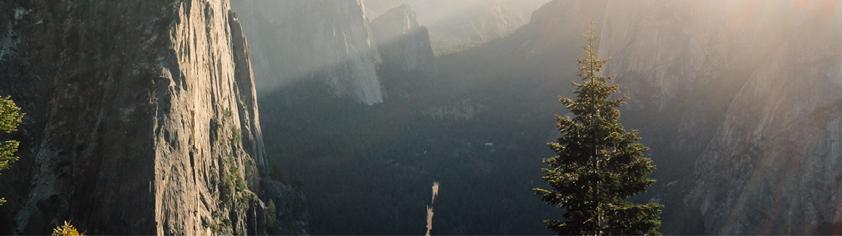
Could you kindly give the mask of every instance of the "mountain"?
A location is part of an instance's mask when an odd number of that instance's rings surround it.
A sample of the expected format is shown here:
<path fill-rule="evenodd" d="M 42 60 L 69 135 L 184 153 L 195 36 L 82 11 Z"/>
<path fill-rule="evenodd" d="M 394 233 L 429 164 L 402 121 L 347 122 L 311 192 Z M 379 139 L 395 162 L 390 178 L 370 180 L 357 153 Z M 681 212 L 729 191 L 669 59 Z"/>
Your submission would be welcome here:
<path fill-rule="evenodd" d="M 255 72 L 259 93 L 274 92 L 285 86 L 307 80 L 320 80 L 329 86 L 326 93 L 341 97 L 347 97 L 364 104 L 371 105 L 383 102 L 382 88 L 376 72 L 378 66 L 382 61 L 376 47 L 362 4 L 359 0 L 345 1 L 323 0 L 292 0 L 286 1 L 264 0 L 234 0 L 233 5 L 234 10 L 242 15 L 244 28 L 254 50 Z"/>
<path fill-rule="evenodd" d="M 710 232 L 724 234 L 837 234 L 842 231 L 838 197 L 841 193 L 839 168 L 842 110 L 842 95 L 838 92 L 842 85 L 842 48 L 836 44 L 842 37 L 842 9 L 836 2 L 779 2 L 768 4 L 760 11 L 750 14 L 774 16 L 777 24 L 769 28 L 771 37 L 763 37 L 774 44 L 764 51 L 768 52 L 758 63 L 744 85 L 730 103 L 723 122 L 708 146 L 701 155 L 694 174 L 696 185 L 686 200 L 698 205 Z"/>
<path fill-rule="evenodd" d="M 639 130 L 656 164 L 657 185 L 632 200 L 663 202 L 663 233 L 674 234 L 841 234 L 842 211 L 839 206 L 842 140 L 842 45 L 842 5 L 834 1 L 749 0 L 745 1 L 642 0 L 622 2 L 606 0 L 505 1 L 255 0 L 219 0 L 75 1 L 14 0 L 0 2 L 0 95 L 11 95 L 28 115 L 15 139 L 22 140 L 21 159 L 0 178 L 0 195 L 10 200 L 0 211 L 0 234 L 44 234 L 66 219 L 89 234 L 421 234 L 432 181 L 438 183 L 432 234 L 548 234 L 541 221 L 562 212 L 541 202 L 530 189 L 540 186 L 541 159 L 552 154 L 544 143 L 555 138 L 554 113 L 566 114 L 557 96 L 571 96 L 584 34 L 589 28 L 600 35 L 599 54 L 609 60 L 606 74 L 613 76 L 630 98 L 622 113 L 625 128 Z M 529 10 L 544 4 L 527 18 Z"/>
<path fill-rule="evenodd" d="M 497 51 L 497 40 L 485 46 L 435 59 L 436 73 L 409 72 L 400 67 L 401 60 L 389 59 L 422 56 L 379 50 L 384 60 L 377 73 L 387 96 L 382 103 L 370 106 L 346 98 L 324 95 L 325 84 L 315 80 L 302 80 L 272 92 L 262 92 L 259 97 L 268 152 L 276 167 L 307 196 L 312 234 L 411 234 L 424 232 L 417 226 L 425 221 L 425 214 L 416 214 L 429 200 L 429 184 L 436 179 L 441 181 L 441 195 L 436 201 L 436 213 L 433 234 L 547 234 L 540 221 L 552 213 L 530 190 L 539 179 L 541 158 L 550 152 L 544 145 L 552 137 L 553 113 L 557 107 L 557 97 L 567 82 L 554 77 L 540 80 L 531 78 L 531 65 L 547 65 L 547 70 L 575 71 L 575 64 L 561 66 L 542 63 L 523 65 L 495 64 L 488 61 L 510 62 L 512 53 L 484 57 L 479 51 Z M 422 21 L 413 21 L 410 9 L 402 7 L 371 21 L 371 27 L 377 44 L 383 46 L 378 34 L 402 34 L 421 27 Z M 408 37 L 406 43 L 423 42 L 422 38 Z M 383 19 L 393 19 L 401 24 L 385 24 Z M 579 44 L 570 44 L 572 49 L 579 48 Z"/>
<path fill-rule="evenodd" d="M 9 201 L 2 209 L 2 234 L 48 234 L 51 228 L 67 220 L 89 234 L 238 234 L 263 232 L 265 225 L 265 204 L 255 195 L 262 192 L 260 173 L 268 173 L 261 133 L 260 118 L 247 43 L 227 0 L 200 1 L 196 0 L 100 1 L 96 2 L 11 0 L 0 3 L 0 75 L 0 94 L 11 95 L 28 115 L 18 134 L 22 144 L 19 154 L 22 158 L 2 177 L 3 194 Z"/>
<path fill-rule="evenodd" d="M 832 43 L 839 40 L 840 8 L 831 1 L 802 2 L 796 1 L 647 1 L 625 2 L 599 1 L 553 1 L 534 14 L 532 22 L 517 33 L 521 46 L 511 46 L 543 61 L 570 60 L 555 51 L 571 40 L 569 30 L 585 32 L 589 21 L 600 35 L 599 50 L 601 56 L 609 59 L 608 74 L 616 77 L 631 99 L 623 115 L 626 126 L 639 129 L 657 164 L 656 178 L 659 182 L 653 190 L 640 197 L 657 199 L 665 204 L 664 229 L 667 233 L 762 234 L 808 234 L 837 232 L 839 219 L 834 198 L 838 193 L 838 175 L 829 170 L 837 165 L 834 157 L 838 139 L 839 97 L 836 92 L 842 79 L 838 73 L 840 49 Z"/>
<path fill-rule="evenodd" d="M 395 68 L 405 72 L 417 72 L 421 71 L 431 73 L 435 71 L 434 61 L 435 57 L 431 46 L 429 33 L 426 27 L 420 26 L 417 21 L 415 12 L 410 5 L 402 5 L 388 11 L 371 22 L 371 26 L 375 40 L 384 63 L 383 68 Z"/>
<path fill-rule="evenodd" d="M 582 34 L 591 27 L 600 34 L 599 53 L 610 61 L 607 70 L 623 87 L 623 93 L 631 97 L 623 112 L 623 123 L 629 128 L 639 130 L 658 167 L 654 176 L 659 181 L 653 189 L 636 197 L 639 201 L 654 200 L 665 204 L 663 232 L 671 234 L 694 233 L 734 234 L 810 234 L 839 232 L 837 174 L 831 170 L 838 165 L 839 136 L 838 89 L 840 82 L 838 48 L 833 42 L 839 40 L 840 5 L 830 1 L 652 1 L 628 2 L 598 1 L 551 1 L 534 13 L 531 21 L 510 35 L 461 52 L 436 58 L 440 73 L 436 77 L 427 79 L 428 87 L 417 86 L 415 97 L 438 101 L 426 103 L 440 116 L 486 124 L 486 131 L 472 130 L 467 126 L 449 127 L 450 142 L 468 144 L 466 137 L 481 137 L 519 157 L 541 157 L 541 147 L 528 145 L 528 138 L 512 134 L 529 133 L 539 137 L 552 132 L 550 113 L 563 111 L 555 101 L 557 94 L 569 95 L 569 81 L 575 81 L 575 58 L 581 54 Z M 440 229 L 450 233 L 535 233 L 528 224 L 517 221 L 548 213 L 536 210 L 531 217 L 483 219 L 484 224 L 516 226 L 519 230 L 488 228 L 477 231 L 467 226 L 460 231 L 450 228 Z M 471 160 L 474 167 L 480 166 L 493 170 L 504 168 L 512 174 L 531 167 L 491 154 L 482 161 L 466 158 L 483 152 L 464 150 L 458 157 Z M 507 179 L 519 185 L 529 185 L 528 174 Z M 526 208 L 528 198 L 512 194 L 509 199 Z M 463 177 L 481 178 L 482 171 L 465 170 Z M 399 162 L 429 167 L 428 159 Z M 485 210 L 501 215 L 505 205 L 494 205 Z M 454 181 L 452 177 L 437 168 L 440 179 Z M 441 214 L 449 220 L 462 219 L 450 212 Z M 495 193 L 474 191 L 474 195 L 491 196 Z M 510 135 L 494 137 L 487 134 L 498 132 Z M 508 191 L 511 187 L 498 185 L 498 191 Z M 482 204 L 485 199 L 477 197 L 472 203 Z M 403 142 L 426 143 L 421 138 Z M 460 165 L 451 163 L 450 168 L 459 169 Z M 447 161 L 446 154 L 434 153 Z"/>
<path fill-rule="evenodd" d="M 549 0 L 462 0 L 458 1 L 438 0 L 364 0 L 368 15 L 375 17 L 379 16 L 391 9 L 404 4 L 412 6 L 417 10 L 419 22 L 429 27 L 434 49 L 437 54 L 446 54 L 460 51 L 507 35 L 519 27 L 529 22 L 529 14 Z"/>

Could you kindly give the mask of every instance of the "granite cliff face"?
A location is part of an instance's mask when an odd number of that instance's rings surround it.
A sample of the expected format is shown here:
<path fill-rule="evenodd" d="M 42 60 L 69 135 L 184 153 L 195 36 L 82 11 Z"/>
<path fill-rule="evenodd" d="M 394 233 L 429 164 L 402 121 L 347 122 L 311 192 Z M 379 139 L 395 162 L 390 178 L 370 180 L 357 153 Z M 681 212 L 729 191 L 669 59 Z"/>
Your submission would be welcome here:
<path fill-rule="evenodd" d="M 648 1 L 624 6 L 621 2 L 608 4 L 600 25 L 603 39 L 600 43 L 600 54 L 614 60 L 608 72 L 624 80 L 630 94 L 639 100 L 631 105 L 630 113 L 639 112 L 638 122 L 658 124 L 639 126 L 645 131 L 653 132 L 650 139 L 657 149 L 652 153 L 664 163 L 671 159 L 694 163 L 692 175 L 672 183 L 691 187 L 685 202 L 700 213 L 705 231 L 717 234 L 801 234 L 828 233 L 826 226 L 842 221 L 838 216 L 839 174 L 832 170 L 839 167 L 833 152 L 836 138 L 835 121 L 842 117 L 839 90 L 840 49 L 834 42 L 840 40 L 840 13 L 834 4 L 826 2 L 760 1 L 731 2 L 699 1 Z M 676 191 L 676 186 L 663 186 L 662 192 Z"/>
<path fill-rule="evenodd" d="M 388 11 L 371 22 L 372 29 L 375 40 L 384 63 L 383 67 L 390 68 L 395 68 L 407 72 L 424 72 L 431 73 L 435 71 L 434 56 L 432 47 L 430 43 L 430 37 L 427 28 L 419 25 L 417 21 L 415 12 L 410 5 L 402 5 Z"/>
<path fill-rule="evenodd" d="M 19 154 L 23 157 L 3 179 L 3 193 L 10 201 L 3 209 L 3 233 L 44 234 L 60 222 L 68 219 L 88 234 L 175 234 L 179 235 L 253 233 L 261 232 L 262 204 L 255 194 L 258 189 L 258 168 L 265 164 L 254 84 L 246 43 L 237 21 L 225 0 L 66 1 L 14 0 L 0 2 L 0 94 L 10 94 L 29 114 L 19 133 L 24 144 Z"/>
<path fill-rule="evenodd" d="M 607 73 L 616 77 L 632 100 L 625 111 L 628 124 L 642 131 L 644 139 L 653 148 L 651 152 L 660 165 L 658 188 L 660 192 L 673 194 L 673 198 L 659 194 L 668 203 L 681 206 L 678 192 L 693 183 L 681 180 L 693 169 L 695 161 L 721 125 L 731 101 L 760 63 L 766 52 L 774 50 L 774 45 L 766 40 L 760 41 L 753 37 L 775 38 L 767 19 L 762 16 L 754 16 L 736 21 L 733 16 L 738 13 L 730 9 L 740 9 L 739 4 L 730 5 L 726 2 L 684 1 L 642 1 L 637 3 L 621 2 L 607 4 L 597 24 L 601 37 L 599 54 L 611 60 Z M 751 32 L 751 34 L 742 34 L 734 32 Z"/>
<path fill-rule="evenodd" d="M 723 124 L 700 157 L 694 177 L 699 180 L 686 200 L 698 205 L 705 219 L 705 225 L 712 233 L 729 234 L 800 234 L 841 233 L 842 229 L 838 226 L 842 219 L 840 200 L 842 181 L 840 143 L 839 123 L 842 117 L 842 48 L 837 44 L 842 38 L 842 11 L 834 5 L 817 1 L 799 4 L 781 3 L 764 9 L 784 22 L 776 26 L 776 45 L 757 67 L 729 105 Z"/>
<path fill-rule="evenodd" d="M 601 56 L 609 59 L 608 73 L 618 79 L 632 99 L 624 112 L 626 125 L 640 130 L 659 168 L 656 173 L 659 183 L 649 196 L 663 201 L 667 206 L 664 215 L 666 232 L 682 232 L 680 228 L 697 227 L 706 232 L 718 234 L 802 234 L 838 232 L 839 204 L 838 143 L 840 111 L 840 49 L 835 42 L 840 39 L 840 6 L 831 1 L 654 1 L 626 2 L 602 1 L 553 1 L 533 15 L 533 22 L 522 30 L 521 49 L 531 55 L 552 58 L 552 50 L 572 41 L 567 34 L 586 31 L 591 22 L 601 36 L 599 47 Z M 700 220 L 700 226 L 687 223 Z"/>
<path fill-rule="evenodd" d="M 381 85 L 376 72 L 381 60 L 369 28 L 362 3 L 358 0 L 348 1 L 320 0 L 292 0 L 286 1 L 264 0 L 238 0 L 233 2 L 234 8 L 241 15 L 245 31 L 254 49 L 255 73 L 260 93 L 273 92 L 285 85 L 303 80 L 321 80 L 328 84 L 334 95 L 352 98 L 362 103 L 371 105 L 383 102 Z"/>
<path fill-rule="evenodd" d="M 723 124 L 701 157 L 695 175 L 698 180 L 687 200 L 699 205 L 701 213 L 705 216 L 705 226 L 714 233 L 729 234 L 802 234 L 831 233 L 820 231 L 824 224 L 833 224 L 841 221 L 839 201 L 842 174 L 839 170 L 839 122 L 842 117 L 842 96 L 839 92 L 842 75 L 838 73 L 841 62 L 838 49 L 827 51 L 821 49 L 807 55 L 802 54 L 808 47 L 787 49 L 754 74 L 751 79 L 740 91 L 730 106 Z"/>

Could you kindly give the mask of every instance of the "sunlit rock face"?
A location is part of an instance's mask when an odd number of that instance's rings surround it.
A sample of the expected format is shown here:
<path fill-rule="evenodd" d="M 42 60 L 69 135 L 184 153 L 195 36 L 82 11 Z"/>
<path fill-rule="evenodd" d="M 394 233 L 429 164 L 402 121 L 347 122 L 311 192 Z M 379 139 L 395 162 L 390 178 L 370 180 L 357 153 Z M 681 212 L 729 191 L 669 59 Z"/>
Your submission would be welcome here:
<path fill-rule="evenodd" d="M 774 15 L 781 20 L 777 48 L 768 50 L 768 54 L 730 104 L 724 123 L 698 162 L 696 176 L 700 180 L 688 200 L 699 204 L 707 226 L 714 233 L 737 234 L 791 234 L 840 233 L 839 228 L 828 230 L 827 225 L 842 223 L 842 176 L 839 151 L 839 121 L 842 117 L 842 96 L 840 83 L 842 76 L 839 69 L 842 64 L 842 47 L 837 42 L 842 39 L 842 19 L 838 12 L 823 14 L 827 9 L 782 4 L 781 8 L 766 9 L 778 12 Z"/>
<path fill-rule="evenodd" d="M 842 93 L 838 92 L 840 49 L 834 42 L 840 41 L 840 21 L 837 13 L 828 14 L 793 1 L 712 2 L 708 1 L 644 1 L 644 2 L 608 4 L 599 25 L 601 55 L 611 60 L 608 72 L 620 79 L 633 99 L 628 112 L 653 144 L 655 157 L 663 164 L 672 158 L 693 164 L 693 175 L 677 183 L 693 186 L 685 199 L 688 206 L 699 209 L 706 232 L 720 234 L 789 234 L 820 233 L 824 225 L 840 221 L 837 215 L 840 173 L 834 173 L 838 165 L 832 151 L 834 120 L 842 116 Z M 672 191 L 666 186 L 660 191 Z"/>
<path fill-rule="evenodd" d="M 792 234 L 819 233 L 823 225 L 841 221 L 836 214 L 840 200 L 836 199 L 840 186 L 833 168 L 839 168 L 832 151 L 834 120 L 842 116 L 838 81 L 842 80 L 838 72 L 840 49 L 834 42 L 840 40 L 840 23 L 838 13 L 824 14 L 825 9 L 811 9 L 794 1 L 747 1 L 743 2 L 713 1 L 645 1 L 632 3 L 609 3 L 599 23 L 600 54 L 610 60 L 608 73 L 617 77 L 633 100 L 628 111 L 654 148 L 653 153 L 662 164 L 672 158 L 692 164 L 694 174 L 678 183 L 693 187 L 685 199 L 688 206 L 699 209 L 706 232 L 721 234 Z M 666 185 L 661 191 L 672 191 Z"/>
<path fill-rule="evenodd" d="M 600 36 L 599 54 L 610 61 L 606 72 L 617 79 L 631 99 L 624 112 L 624 122 L 627 127 L 639 129 L 659 168 L 656 173 L 659 182 L 650 194 L 665 203 L 665 227 L 673 227 L 672 232 L 681 232 L 681 222 L 701 220 L 702 231 L 718 234 L 801 234 L 838 232 L 841 214 L 839 158 L 839 122 L 841 118 L 842 50 L 838 43 L 842 26 L 842 6 L 834 1 L 653 1 L 553 1 L 534 13 L 532 22 L 514 36 L 522 38 L 521 50 L 531 56 L 543 57 L 573 40 L 568 35 L 585 33 L 590 23 Z"/>
<path fill-rule="evenodd" d="M 415 12 L 410 5 L 402 5 L 385 13 L 371 22 L 372 30 L 379 50 L 384 62 L 384 67 L 393 67 L 408 72 L 435 72 L 435 67 L 433 50 L 430 43 L 430 37 L 426 27 L 420 26 L 417 21 Z"/>
<path fill-rule="evenodd" d="M 381 87 L 376 71 L 381 59 L 371 34 L 362 4 L 357 0 L 342 1 L 328 0 L 234 0 L 234 10 L 242 16 L 243 26 L 253 48 L 258 49 L 253 52 L 258 89 L 260 93 L 277 91 L 280 87 L 301 80 L 321 79 L 330 86 L 334 95 L 352 98 L 362 103 L 370 105 L 383 102 Z"/>
<path fill-rule="evenodd" d="M 839 197 L 842 175 L 839 171 L 838 134 L 838 120 L 842 115 L 842 97 L 839 92 L 840 87 L 828 81 L 842 79 L 839 74 L 829 78 L 825 73 L 836 55 L 801 55 L 802 51 L 775 57 L 752 77 L 751 81 L 744 86 L 729 108 L 725 121 L 697 165 L 698 185 L 688 199 L 700 204 L 700 210 L 705 216 L 707 227 L 717 233 L 737 233 L 756 234 L 779 233 L 789 234 L 816 233 L 822 224 L 842 221 L 838 214 L 840 201 Z"/>
<path fill-rule="evenodd" d="M 761 16 L 754 16 L 738 20 L 734 18 L 741 7 L 738 3 L 698 1 L 657 1 L 611 2 L 606 5 L 598 20 L 593 22 L 601 38 L 599 44 L 599 54 L 610 61 L 606 72 L 624 86 L 624 93 L 631 98 L 625 109 L 625 119 L 629 126 L 641 130 L 646 143 L 654 147 L 651 152 L 661 168 L 656 172 L 661 181 L 656 188 L 667 188 L 666 184 L 676 183 L 685 188 L 689 183 L 680 180 L 693 168 L 693 164 L 721 124 L 730 103 L 764 57 L 766 51 L 774 49 L 774 44 L 766 40 L 759 41 L 752 37 L 775 38 L 776 34 L 770 30 L 775 24 L 762 24 L 768 20 Z M 673 193 L 676 189 L 662 189 Z"/>
<path fill-rule="evenodd" d="M 2 179 L 2 193 L 9 201 L 2 209 L 2 233 L 47 234 L 52 227 L 68 220 L 88 234 L 172 234 L 177 235 L 257 233 L 260 203 L 250 192 L 256 190 L 257 166 L 264 164 L 257 103 L 246 43 L 226 0 L 184 0 L 102 1 L 93 2 L 67 1 L 12 0 L 0 2 L 0 34 L 3 51 L 0 66 L 0 94 L 11 95 L 23 108 L 28 117 L 18 133 L 23 144 L 19 153 L 22 158 Z"/>

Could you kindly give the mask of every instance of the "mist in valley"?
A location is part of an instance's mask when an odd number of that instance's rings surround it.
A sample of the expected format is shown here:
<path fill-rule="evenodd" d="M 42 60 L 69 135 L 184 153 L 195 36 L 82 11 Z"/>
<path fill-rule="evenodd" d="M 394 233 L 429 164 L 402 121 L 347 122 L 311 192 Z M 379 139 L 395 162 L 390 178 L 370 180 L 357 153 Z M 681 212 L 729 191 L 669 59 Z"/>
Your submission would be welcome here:
<path fill-rule="evenodd" d="M 368 0 L 361 6 L 369 22 L 384 21 L 377 16 L 393 17 L 386 21 L 408 26 L 399 34 L 375 41 L 375 45 L 401 44 L 410 49 L 426 46 L 427 40 L 404 36 L 420 30 L 433 39 L 456 38 L 480 39 L 473 44 L 444 52 L 436 51 L 438 40 L 429 40 L 435 56 L 432 63 L 410 70 L 395 62 L 424 61 L 429 52 L 381 50 L 382 64 L 374 64 L 383 94 L 382 104 L 360 104 L 349 97 L 324 97 L 325 85 L 305 82 L 262 94 L 261 105 L 265 117 L 277 117 L 263 123 L 266 130 L 281 131 L 266 136 L 268 151 L 277 155 L 279 166 L 307 194 L 313 232 L 396 234 L 416 232 L 418 222 L 423 222 L 423 206 L 427 182 L 440 177 L 444 191 L 437 202 L 435 232 L 443 234 L 545 234 L 540 220 L 559 213 L 536 199 L 530 189 L 540 184 L 541 159 L 552 154 L 544 144 L 555 137 L 553 114 L 567 112 L 556 102 L 559 95 L 570 96 L 577 71 L 576 59 L 582 55 L 583 35 L 591 26 L 600 34 L 598 53 L 609 61 L 606 73 L 617 78 L 629 100 L 621 117 L 627 127 L 639 130 L 656 164 L 656 186 L 635 198 L 641 201 L 654 200 L 664 204 L 663 232 L 670 234 L 697 233 L 819 233 L 837 220 L 838 181 L 824 178 L 809 180 L 797 176 L 837 176 L 831 169 L 820 167 L 839 157 L 824 140 L 834 135 L 832 127 L 838 120 L 839 93 L 833 90 L 839 86 L 840 48 L 835 45 L 840 36 L 839 3 L 815 1 L 564 1 L 538 2 L 527 18 L 520 15 L 530 3 L 495 1 L 460 1 L 452 3 Z M 486 38 L 454 34 L 447 28 L 485 30 Z M 816 140 L 792 143 L 795 134 L 804 127 L 793 124 L 806 122 L 817 131 L 794 140 Z M 401 16 L 384 12 L 404 4 L 411 9 Z M 483 28 L 490 20 L 503 28 L 516 24 L 511 30 Z M 806 193 L 826 201 L 797 200 Z M 786 176 L 772 170 L 780 168 L 790 171 Z M 382 34 L 378 28 L 370 25 L 373 35 Z M 794 158 L 799 162 L 776 160 Z"/>
<path fill-rule="evenodd" d="M 545 228 L 544 219 L 561 218 L 565 211 L 546 203 L 532 189 L 549 187 L 542 177 L 543 160 L 557 154 L 547 145 L 560 137 L 556 115 L 575 115 L 559 102 L 559 96 L 576 98 L 586 51 L 586 32 L 594 33 L 593 52 L 608 62 L 599 75 L 612 77 L 628 101 L 620 109 L 622 128 L 637 131 L 655 167 L 652 186 L 630 198 L 633 203 L 662 203 L 659 232 L 666 234 L 842 234 L 842 43 L 842 2 L 831 0 L 653 0 L 631 1 L 589 0 L 308 0 L 118 1 L 81 3 L 12 0 L 0 4 L 0 94 L 10 96 L 25 114 L 19 128 L 0 137 L 22 141 L 15 161 L 0 177 L 0 193 L 8 202 L 0 208 L 0 234 L 43 234 L 67 219 L 89 234 L 421 234 L 540 235 L 556 233 Z"/>

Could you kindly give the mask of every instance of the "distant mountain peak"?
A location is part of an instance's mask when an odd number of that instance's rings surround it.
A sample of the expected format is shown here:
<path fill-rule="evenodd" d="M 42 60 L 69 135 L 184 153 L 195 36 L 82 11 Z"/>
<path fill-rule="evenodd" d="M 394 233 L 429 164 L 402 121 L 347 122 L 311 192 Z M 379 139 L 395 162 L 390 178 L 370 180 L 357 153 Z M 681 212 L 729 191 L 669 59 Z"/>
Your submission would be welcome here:
<path fill-rule="evenodd" d="M 419 25 L 413 7 L 407 4 L 403 4 L 389 10 L 371 22 L 372 30 L 379 51 L 383 59 L 384 67 L 389 68 L 395 68 L 404 71 L 427 72 L 435 71 L 434 56 L 429 34 L 427 28 Z"/>

